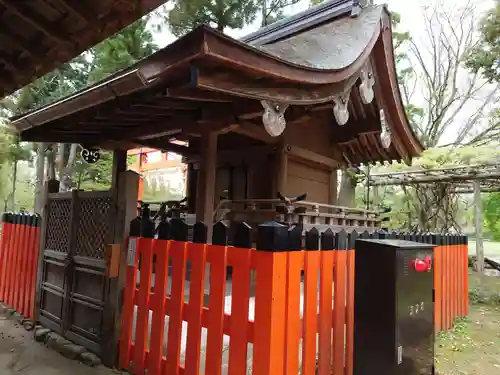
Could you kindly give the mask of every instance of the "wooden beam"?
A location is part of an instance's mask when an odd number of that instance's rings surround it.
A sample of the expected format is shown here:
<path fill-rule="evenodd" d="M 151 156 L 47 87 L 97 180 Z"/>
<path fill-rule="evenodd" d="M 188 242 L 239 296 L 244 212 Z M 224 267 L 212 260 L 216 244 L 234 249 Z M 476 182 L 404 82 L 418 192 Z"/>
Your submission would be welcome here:
<path fill-rule="evenodd" d="M 198 174 L 197 200 L 196 205 L 196 217 L 197 221 L 203 221 L 208 227 L 208 238 L 211 243 L 211 238 L 213 223 L 214 199 L 216 178 L 217 158 L 217 142 L 218 134 L 214 132 L 206 132 L 202 135 L 201 142 L 201 157 L 200 168 Z"/>
<path fill-rule="evenodd" d="M 32 45 L 31 47 L 28 42 L 13 31 L 8 29 L 4 26 L 3 28 L 0 28 L 0 33 L 12 43 L 29 56 L 31 56 L 36 55 L 39 50 L 38 48 L 34 49 Z"/>
<path fill-rule="evenodd" d="M 475 218 L 476 240 L 476 248 L 477 264 L 478 272 L 482 274 L 484 273 L 484 258 L 483 235 L 483 224 L 482 205 L 481 190 L 480 181 L 473 181 L 474 193 L 474 198 Z"/>
<path fill-rule="evenodd" d="M 330 172 L 329 185 L 329 204 L 332 205 L 337 205 L 338 201 L 338 171 L 339 170 L 335 169 Z"/>
<path fill-rule="evenodd" d="M 294 145 L 286 144 L 284 147 L 284 151 L 293 159 L 299 160 L 308 164 L 318 165 L 324 168 L 332 170 L 339 168 L 340 163 L 333 159 L 319 154 L 314 152 Z"/>
<path fill-rule="evenodd" d="M 77 16 L 88 24 L 96 20 L 96 18 L 92 12 L 85 6 L 83 1 L 79 0 L 74 1 L 68 0 L 59 0 L 60 4 L 69 11 Z"/>
<path fill-rule="evenodd" d="M 167 151 L 179 154 L 183 156 L 188 156 L 192 155 L 192 151 L 187 146 L 183 146 L 166 141 L 163 141 L 155 139 L 150 139 L 148 140 L 134 140 L 131 142 L 141 145 L 154 148 L 163 151 Z"/>
<path fill-rule="evenodd" d="M 224 103 L 230 103 L 234 101 L 234 97 L 231 96 L 213 92 L 193 89 L 179 88 L 168 88 L 166 91 L 166 97 L 173 98 L 195 101 L 217 102 Z"/>
<path fill-rule="evenodd" d="M 374 186 L 381 186 L 408 185 L 421 184 L 438 183 L 436 182 L 445 183 L 462 182 L 467 181 L 490 180 L 500 179 L 500 171 L 495 173 L 466 173 L 462 175 L 434 176 L 413 177 L 400 179 L 387 177 L 379 180 L 372 180 L 371 185 Z M 381 177 L 377 174 L 377 178 Z"/>
<path fill-rule="evenodd" d="M 1 51 L 0 52 L 0 62 L 2 62 L 7 68 L 9 70 L 13 73 L 17 73 L 17 67 L 15 66 L 15 62 L 13 58 L 6 54 Z"/>
<path fill-rule="evenodd" d="M 74 49 L 74 47 L 70 40 L 56 28 L 41 17 L 29 9 L 28 7 L 21 5 L 19 1 L 7 0 L 0 0 L 0 2 L 10 11 L 43 33 L 48 37 L 52 39 L 58 43 Z"/>
<path fill-rule="evenodd" d="M 245 136 L 262 142 L 271 144 L 279 141 L 280 137 L 273 137 L 268 134 L 264 128 L 254 124 L 247 122 L 241 122 L 243 123 L 231 125 L 230 130 L 231 132 Z"/>
<path fill-rule="evenodd" d="M 288 162 L 289 156 L 284 147 L 283 147 L 278 150 L 276 157 L 276 171 L 275 169 L 276 177 L 276 190 L 285 196 L 287 194 L 288 170 Z"/>

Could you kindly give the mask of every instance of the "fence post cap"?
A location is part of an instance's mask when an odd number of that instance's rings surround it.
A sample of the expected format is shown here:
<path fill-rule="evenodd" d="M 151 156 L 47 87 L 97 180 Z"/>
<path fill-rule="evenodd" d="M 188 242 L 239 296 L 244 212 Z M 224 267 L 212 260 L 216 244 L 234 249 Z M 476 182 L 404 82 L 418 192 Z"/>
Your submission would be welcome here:
<path fill-rule="evenodd" d="M 208 235 L 208 229 L 207 225 L 203 222 L 199 221 L 194 224 L 193 229 L 193 242 L 196 243 L 207 243 Z"/>
<path fill-rule="evenodd" d="M 337 233 L 336 238 L 335 250 L 348 250 L 348 234 L 343 228 L 341 231 Z M 360 236 L 358 236 L 358 238 L 363 238 Z"/>
<path fill-rule="evenodd" d="M 7 223 L 13 223 L 13 214 L 10 212 L 4 212 L 2 215 L 2 222 Z"/>
<path fill-rule="evenodd" d="M 212 236 L 212 244 L 215 245 L 222 246 L 226 246 L 228 245 L 229 233 L 229 226 L 223 221 L 219 221 L 213 225 Z"/>
<path fill-rule="evenodd" d="M 320 237 L 319 232 L 317 228 L 313 227 L 313 228 L 306 232 L 306 240 L 305 238 L 306 244 L 306 250 L 319 250 L 319 248 L 320 242 L 319 244 Z"/>
<path fill-rule="evenodd" d="M 233 246 L 241 248 L 252 248 L 252 227 L 248 223 L 244 222 L 238 222 L 235 226 L 233 242 Z"/>
<path fill-rule="evenodd" d="M 332 230 L 329 227 L 327 230 L 322 233 L 321 234 L 321 250 L 331 250 L 335 249 L 335 235 Z"/>
<path fill-rule="evenodd" d="M 269 221 L 258 225 L 257 250 L 264 251 L 269 251 L 273 252 L 286 251 L 288 240 L 288 226 L 287 226 L 275 221 Z"/>
<path fill-rule="evenodd" d="M 300 225 L 292 225 L 288 230 L 288 250 L 293 251 L 300 251 L 302 247 L 302 242 L 303 226 L 299 224 Z"/>
<path fill-rule="evenodd" d="M 175 218 L 170 221 L 170 228 L 172 239 L 178 241 L 187 241 L 188 237 L 188 231 L 189 227 L 187 223 L 180 219 Z"/>

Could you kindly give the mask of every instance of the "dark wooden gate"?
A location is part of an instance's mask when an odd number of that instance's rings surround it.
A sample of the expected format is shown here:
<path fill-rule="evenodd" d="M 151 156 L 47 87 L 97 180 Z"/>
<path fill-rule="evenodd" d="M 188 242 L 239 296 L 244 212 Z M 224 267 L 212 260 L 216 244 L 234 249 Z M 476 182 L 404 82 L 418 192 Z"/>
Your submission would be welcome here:
<path fill-rule="evenodd" d="M 41 324 L 57 332 L 73 342 L 80 344 L 97 354 L 101 354 L 101 346 L 105 331 L 103 324 L 103 318 L 109 281 L 106 276 L 106 246 L 112 242 L 114 206 L 111 192 L 84 192 L 74 191 L 69 193 L 48 194 L 42 242 L 43 248 L 43 259 L 40 265 L 39 285 L 37 298 L 38 308 L 38 319 Z"/>

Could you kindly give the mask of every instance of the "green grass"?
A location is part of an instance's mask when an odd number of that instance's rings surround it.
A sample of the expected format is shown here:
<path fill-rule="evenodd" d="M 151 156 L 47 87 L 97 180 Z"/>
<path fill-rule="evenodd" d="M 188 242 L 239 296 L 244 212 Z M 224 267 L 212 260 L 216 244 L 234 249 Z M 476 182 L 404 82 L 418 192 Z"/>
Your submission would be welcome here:
<path fill-rule="evenodd" d="M 440 333 L 437 338 L 436 347 L 436 362 L 439 375 L 479 375 L 500 374 L 500 277 L 480 277 L 476 274 L 471 274 L 470 281 L 470 312 L 467 318 L 456 319 L 452 330 Z"/>

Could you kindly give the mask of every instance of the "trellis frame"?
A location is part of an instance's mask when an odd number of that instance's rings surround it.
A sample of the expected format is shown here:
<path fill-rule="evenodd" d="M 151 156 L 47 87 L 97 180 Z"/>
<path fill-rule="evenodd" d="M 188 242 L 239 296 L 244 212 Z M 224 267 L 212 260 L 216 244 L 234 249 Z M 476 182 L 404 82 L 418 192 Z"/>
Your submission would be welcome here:
<path fill-rule="evenodd" d="M 456 194 L 474 194 L 476 242 L 477 267 L 480 272 L 484 272 L 483 223 L 481 193 L 500 192 L 500 164 L 476 164 L 474 165 L 445 167 L 437 168 L 431 168 L 409 169 L 391 172 L 376 173 L 365 176 L 368 188 L 382 186 L 409 186 L 439 184 L 452 184 L 455 188 L 453 192 Z"/>

